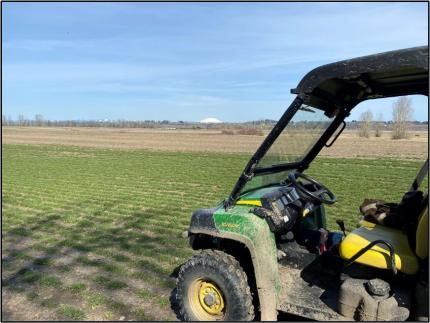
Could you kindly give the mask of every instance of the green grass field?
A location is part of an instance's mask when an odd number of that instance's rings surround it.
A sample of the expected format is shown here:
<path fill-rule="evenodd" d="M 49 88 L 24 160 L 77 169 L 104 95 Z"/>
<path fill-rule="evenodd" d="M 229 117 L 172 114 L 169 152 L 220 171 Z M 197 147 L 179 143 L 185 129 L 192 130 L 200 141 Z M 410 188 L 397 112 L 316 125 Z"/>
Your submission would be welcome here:
<path fill-rule="evenodd" d="M 249 156 L 211 153 L 179 153 L 138 150 L 115 150 L 60 146 L 3 145 L 2 164 L 3 185 L 2 190 L 2 203 L 3 299 L 32 319 L 93 320 L 168 320 L 175 319 L 168 300 L 175 282 L 171 272 L 193 254 L 181 233 L 187 228 L 192 211 L 198 208 L 211 206 L 227 196 L 245 164 Z M 407 189 L 421 165 L 420 161 L 385 159 L 349 159 L 319 158 L 307 172 L 326 185 L 338 196 L 338 204 L 327 209 L 329 229 L 338 229 L 334 224 L 337 218 L 344 219 L 348 230 L 353 229 L 360 218 L 358 208 L 364 197 L 380 198 L 397 201 Z M 15 317 L 5 309 L 4 319 Z"/>

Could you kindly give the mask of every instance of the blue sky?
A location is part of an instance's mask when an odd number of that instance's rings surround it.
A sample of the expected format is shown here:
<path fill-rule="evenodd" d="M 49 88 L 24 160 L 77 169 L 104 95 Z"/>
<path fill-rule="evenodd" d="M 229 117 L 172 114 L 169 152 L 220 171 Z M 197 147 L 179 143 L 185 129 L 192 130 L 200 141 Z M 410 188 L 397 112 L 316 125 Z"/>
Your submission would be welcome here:
<path fill-rule="evenodd" d="M 197 121 L 206 117 L 213 117 L 232 122 L 267 118 L 278 119 L 293 97 L 289 92 L 309 70 L 321 64 L 378 52 L 428 44 L 428 3 L 3 3 L 3 71 L 3 114 L 15 118 L 21 113 L 32 119 L 37 112 L 50 119 L 107 119 Z M 375 116 L 382 113 L 385 120 L 390 120 L 392 99 L 364 102 L 349 118 L 355 120 L 364 109 L 372 108 Z M 413 97 L 414 119 L 428 120 L 427 98 Z"/>

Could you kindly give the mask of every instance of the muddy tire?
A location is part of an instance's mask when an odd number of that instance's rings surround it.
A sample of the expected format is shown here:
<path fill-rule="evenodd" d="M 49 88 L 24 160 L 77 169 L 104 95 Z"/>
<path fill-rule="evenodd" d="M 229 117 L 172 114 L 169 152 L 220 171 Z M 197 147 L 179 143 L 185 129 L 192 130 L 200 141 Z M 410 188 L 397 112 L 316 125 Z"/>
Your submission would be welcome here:
<path fill-rule="evenodd" d="M 254 317 L 254 309 L 252 296 L 247 280 L 247 276 L 237 260 L 232 256 L 217 250 L 203 250 L 200 254 L 193 257 L 181 267 L 177 280 L 177 298 L 179 319 L 186 321 L 207 321 L 214 320 L 237 321 L 251 321 Z"/>

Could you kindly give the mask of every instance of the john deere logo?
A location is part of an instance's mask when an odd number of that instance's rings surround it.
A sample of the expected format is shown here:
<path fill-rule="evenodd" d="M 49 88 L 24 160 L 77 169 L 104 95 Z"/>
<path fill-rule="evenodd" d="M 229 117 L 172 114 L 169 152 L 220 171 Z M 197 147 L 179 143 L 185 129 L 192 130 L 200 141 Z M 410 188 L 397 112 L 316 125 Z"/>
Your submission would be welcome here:
<path fill-rule="evenodd" d="M 220 226 L 224 227 L 235 228 L 239 227 L 239 224 L 233 223 L 229 223 L 223 222 L 225 223 L 221 223 Z"/>

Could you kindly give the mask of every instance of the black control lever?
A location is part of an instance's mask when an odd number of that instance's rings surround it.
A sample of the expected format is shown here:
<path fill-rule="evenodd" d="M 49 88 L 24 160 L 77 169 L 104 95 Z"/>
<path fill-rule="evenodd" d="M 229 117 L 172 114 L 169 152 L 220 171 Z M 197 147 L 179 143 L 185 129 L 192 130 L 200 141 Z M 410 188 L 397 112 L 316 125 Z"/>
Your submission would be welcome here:
<path fill-rule="evenodd" d="M 340 219 L 337 219 L 336 222 L 343 233 L 344 237 L 346 237 L 346 235 L 344 221 Z"/>

